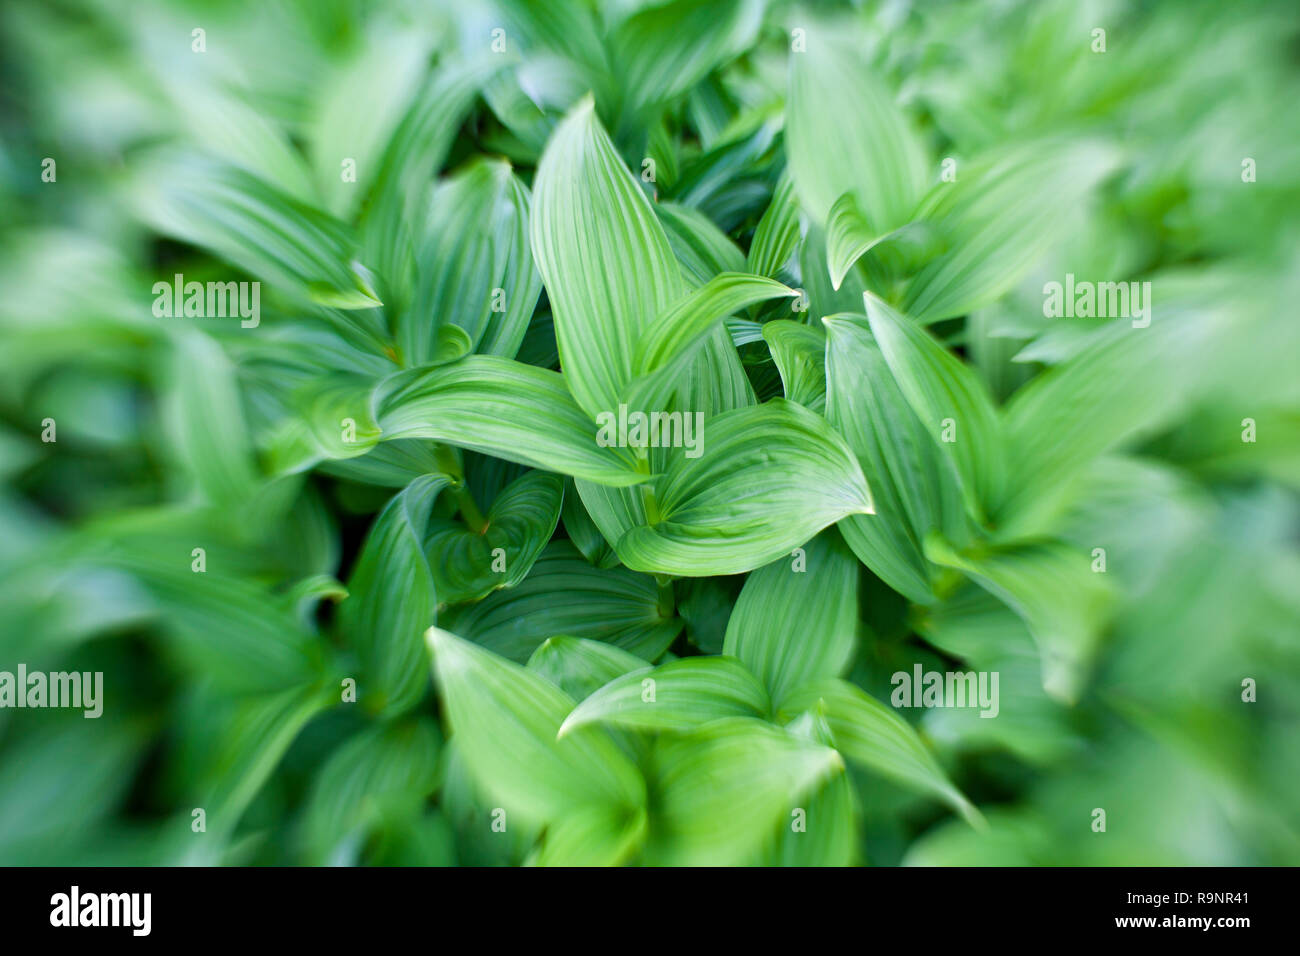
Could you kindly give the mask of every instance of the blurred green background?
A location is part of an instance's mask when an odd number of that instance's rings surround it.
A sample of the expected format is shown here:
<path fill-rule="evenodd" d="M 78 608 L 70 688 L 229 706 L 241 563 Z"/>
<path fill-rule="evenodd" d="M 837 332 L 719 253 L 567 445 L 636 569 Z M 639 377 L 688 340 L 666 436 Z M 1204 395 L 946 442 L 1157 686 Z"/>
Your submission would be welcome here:
<path fill-rule="evenodd" d="M 339 180 L 338 155 L 376 160 L 431 82 L 490 56 L 493 28 L 518 41 L 506 68 L 480 83 L 441 167 L 453 171 L 474 155 L 505 156 L 526 181 L 555 122 L 587 89 L 631 169 L 657 158 L 657 197 L 701 214 L 744 247 L 772 197 L 785 164 L 784 106 L 791 25 L 825 19 L 856 45 L 940 157 L 958 157 L 1058 133 L 1098 135 L 1120 150 L 1120 167 L 1072 217 L 1065 236 L 1006 297 L 942 329 L 1001 397 L 1080 348 L 1090 321 L 1042 317 L 1042 283 L 1065 275 L 1150 280 L 1171 305 L 1220 314 L 1233 333 L 1151 372 L 1152 402 L 1178 399 L 1158 428 L 1092 465 L 1063 535 L 1085 551 L 1104 541 L 1117 598 L 1088 691 L 1070 708 L 1036 690 L 1038 661 L 1023 625 L 1005 606 L 973 589 L 923 614 L 864 570 L 857 683 L 886 700 L 892 671 L 947 667 L 942 653 L 1003 674 L 1000 718 L 933 710 L 920 723 L 948 771 L 990 820 L 988 833 L 967 828 L 933 803 L 863 775 L 859 857 L 874 864 L 1300 864 L 1300 232 L 1300 21 L 1294 3 L 971 3 L 681 4 L 612 0 L 593 15 L 609 28 L 639 13 L 663 25 L 665 51 L 703 36 L 721 38 L 698 72 L 661 57 L 651 36 L 628 45 L 566 28 L 565 3 L 538 17 L 529 3 L 48 1 L 8 3 L 3 10 L 0 236 L 0 669 L 103 671 L 105 712 L 0 709 L 0 864 L 235 863 L 516 863 L 529 847 L 493 838 L 453 749 L 444 745 L 432 696 L 395 723 L 334 701 L 350 650 L 338 640 L 331 603 L 392 483 L 333 461 L 302 470 L 276 458 L 291 391 L 318 370 L 373 374 L 385 358 L 346 356 L 338 329 L 295 296 L 264 282 L 262 335 L 241 334 L 237 321 L 154 317 L 152 284 L 162 278 L 253 278 L 237 255 L 218 256 L 166 229 L 167 205 L 198 181 L 154 179 L 151 157 L 175 145 L 225 162 L 311 208 L 353 223 L 363 194 Z M 735 581 L 677 587 L 687 628 L 675 651 L 719 651 L 716 618 L 735 597 Z M 264 642 L 264 633 L 293 632 L 292 651 L 319 666 L 320 682 L 286 687 Z M 521 359 L 555 366 L 544 307 L 532 322 Z M 742 352 L 754 380 L 779 385 L 760 340 Z M 188 563 L 198 541 L 212 569 L 197 584 Z M 193 834 L 193 807 L 207 809 L 209 840 Z M 1091 830 L 1095 807 L 1107 809 L 1106 834 Z M 659 70 L 629 67 L 647 49 Z M 1243 679 L 1255 680 L 1257 700 L 1242 702 Z M 1106 52 L 1091 49 L 1096 27 L 1106 29 Z M 1246 418 L 1256 422 L 1256 442 L 1240 440 Z M 493 463 L 469 461 L 491 483 Z"/>

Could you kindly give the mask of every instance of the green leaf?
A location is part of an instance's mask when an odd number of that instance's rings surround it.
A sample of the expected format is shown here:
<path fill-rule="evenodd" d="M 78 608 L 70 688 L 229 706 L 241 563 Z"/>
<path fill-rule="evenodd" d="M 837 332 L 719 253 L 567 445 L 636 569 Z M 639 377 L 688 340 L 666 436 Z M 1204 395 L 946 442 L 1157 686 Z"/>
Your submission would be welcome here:
<path fill-rule="evenodd" d="M 616 409 L 619 396 L 633 377 L 637 344 L 646 325 L 685 292 L 680 270 L 666 237 L 646 197 L 597 120 L 590 97 L 585 99 L 560 123 L 542 156 L 534 182 L 532 249 L 550 300 L 561 362 L 576 402 L 591 416 Z"/>
<path fill-rule="evenodd" d="M 475 160 L 433 189 L 417 255 L 417 281 L 412 301 L 397 325 L 397 341 L 405 364 L 412 366 L 427 364 L 436 354 L 434 334 L 451 324 L 465 331 L 469 350 L 511 358 L 519 350 L 542 285 L 529 249 L 529 193 L 504 161 Z"/>
<path fill-rule="evenodd" d="M 1090 142 L 1051 140 L 1012 145 L 963 167 L 956 182 L 936 185 L 917 216 L 935 224 L 949 250 L 929 264 L 908 286 L 901 310 L 923 324 L 968 313 L 1006 294 L 1033 266 L 1035 262 L 1068 232 L 1092 190 L 1115 168 L 1117 157 L 1112 149 Z"/>
<path fill-rule="evenodd" d="M 800 799 L 844 766 L 838 752 L 758 719 L 730 718 L 708 724 L 685 736 L 667 735 L 659 738 L 654 760 L 659 772 L 651 784 L 657 799 L 656 829 L 645 853 L 651 865 L 724 866 L 746 863 Z"/>
<path fill-rule="evenodd" d="M 624 97 L 623 109 L 631 116 L 644 116 L 649 111 L 686 93 L 713 70 L 751 47 L 757 36 L 765 5 L 764 0 L 674 0 L 637 11 L 617 26 L 608 39 L 612 61 L 619 70 Z"/>
<path fill-rule="evenodd" d="M 563 819 L 590 807 L 623 812 L 630 817 L 646 805 L 645 782 L 636 768 L 603 730 L 589 726 L 557 740 L 557 731 L 574 704 L 571 698 L 548 681 L 522 667 L 438 628 L 430 628 L 427 636 L 440 694 L 458 749 L 485 795 L 529 823 L 542 824 Z"/>
<path fill-rule="evenodd" d="M 252 450 L 232 364 L 218 343 L 203 333 L 186 331 L 173 337 L 173 347 L 167 373 L 167 400 L 164 419 L 175 451 L 200 498 L 218 507 L 237 508 L 245 504 L 254 493 L 258 478 L 252 458 Z"/>
<path fill-rule="evenodd" d="M 818 415 L 781 398 L 765 404 L 724 413 L 706 422 L 707 440 L 699 457 L 689 458 L 678 449 L 653 487 L 658 510 L 650 525 L 631 528 L 617 542 L 616 549 L 624 564 L 636 570 L 691 577 L 744 572 L 774 560 L 848 514 L 872 512 L 871 496 L 856 460 L 844 442 Z"/>
<path fill-rule="evenodd" d="M 176 554 L 126 555 L 112 558 L 110 564 L 131 572 L 142 581 L 157 603 L 163 630 L 172 637 L 181 659 L 223 688 L 239 693 L 277 690 L 300 685 L 319 676 L 321 669 L 320 651 L 311 635 L 301 627 L 291 609 L 276 599 L 266 588 L 218 566 L 216 550 L 206 558 L 207 570 L 196 574 L 190 552 L 178 549 Z"/>
<path fill-rule="evenodd" d="M 375 520 L 348 582 L 349 597 L 339 607 L 340 630 L 360 658 L 362 673 L 358 685 L 358 700 L 373 712 L 391 715 L 406 711 L 422 697 L 427 686 L 422 634 L 436 619 L 437 597 L 434 577 L 424 550 L 424 537 L 434 500 L 451 482 L 445 475 L 428 475 L 416 479 L 393 498 Z"/>
<path fill-rule="evenodd" d="M 531 865 L 570 867 L 607 867 L 619 865 L 638 850 L 647 833 L 648 819 L 645 809 L 630 813 L 619 808 L 589 807 L 563 818 L 548 827 L 539 850 L 530 860 Z"/>
<path fill-rule="evenodd" d="M 634 367 L 637 378 L 631 385 L 628 402 L 631 407 L 646 410 L 663 407 L 670 391 L 710 335 L 719 329 L 722 320 L 753 304 L 782 296 L 795 297 L 797 293 L 778 282 L 766 278 L 737 273 L 725 273 L 715 277 L 665 310 L 644 330 L 637 349 Z"/>
<path fill-rule="evenodd" d="M 799 208 L 794 193 L 794 184 L 787 171 L 780 179 L 768 207 L 755 230 L 747 258 L 747 268 L 751 273 L 777 278 L 782 268 L 791 259 L 800 238 Z"/>
<path fill-rule="evenodd" d="M 216 865 L 249 804 L 262 788 L 304 726 L 315 716 L 337 699 L 335 688 L 314 685 L 240 700 L 229 723 L 223 729 L 219 751 L 215 754 L 211 785 L 203 792 L 195 795 L 195 806 L 205 809 L 205 831 L 193 837 L 193 843 L 186 853 L 184 865 Z"/>
<path fill-rule="evenodd" d="M 1108 622 L 1113 592 L 1102 576 L 1091 570 L 1091 554 L 1057 542 L 1041 542 L 1004 550 L 959 552 L 936 534 L 926 540 L 926 554 L 934 562 L 960 570 L 1014 610 L 1022 618 L 1039 647 L 1044 689 L 1052 696 L 1069 704 L 1077 701 L 1103 629 Z"/>
<path fill-rule="evenodd" d="M 140 174 L 142 213 L 152 226 L 163 233 L 207 249 L 248 272 L 307 299 L 340 309 L 369 309 L 381 304 L 363 268 L 356 264 L 356 243 L 347 227 L 339 221 L 284 194 L 242 170 L 201 157 L 179 153 L 157 156 Z M 172 303 L 179 314 L 181 303 Z"/>
<path fill-rule="evenodd" d="M 837 199 L 851 192 L 863 217 L 882 235 L 909 221 L 930 177 L 930 162 L 910 123 L 894 103 L 892 95 L 878 82 L 861 51 L 823 28 L 806 28 L 807 51 L 791 53 L 785 144 L 792 177 L 802 205 L 819 224 L 825 224 Z"/>
<path fill-rule="evenodd" d="M 526 666 L 559 687 L 576 700 L 582 700 L 598 689 L 621 675 L 648 667 L 649 661 L 603 642 L 560 635 L 547 639 L 533 652 Z"/>
<path fill-rule="evenodd" d="M 376 396 L 379 423 L 386 438 L 428 438 L 535 467 L 611 485 L 633 485 L 650 477 L 637 469 L 634 456 L 628 450 L 598 445 L 595 424 L 571 397 L 561 374 L 494 356 L 470 356 L 452 365 L 397 373 L 380 386 Z"/>
<path fill-rule="evenodd" d="M 838 290 L 849 271 L 858 260 L 869 253 L 873 255 L 873 265 L 894 274 L 904 274 L 913 271 L 938 251 L 939 239 L 937 228 L 926 222 L 911 222 L 890 231 L 883 232 L 873 228 L 858 210 L 857 202 L 851 193 L 846 193 L 831 207 L 826 227 L 827 263 L 833 288 Z"/>
<path fill-rule="evenodd" d="M 863 316 L 840 314 L 822 319 L 828 333 L 827 362 L 827 418 L 856 453 L 877 503 L 875 516 L 850 516 L 837 526 L 854 552 L 880 579 L 915 603 L 932 603 L 932 565 L 924 558 L 922 544 L 928 531 L 940 527 L 956 540 L 966 528 L 960 482 L 952 463 L 946 459 L 903 395 Z"/>
<path fill-rule="evenodd" d="M 423 78 L 431 50 L 431 38 L 426 31 L 396 29 L 387 23 L 366 30 L 357 51 L 330 71 L 314 105 L 306 134 L 310 142 L 314 177 L 329 212 L 348 220 L 363 198 L 374 188 L 379 173 L 381 156 Z M 343 177 L 345 159 L 354 162 L 355 181 Z"/>
<path fill-rule="evenodd" d="M 819 414 L 825 414 L 827 404 L 826 337 L 820 330 L 791 320 L 778 319 L 762 324 L 762 337 L 766 342 L 780 374 L 786 398 Z"/>
<path fill-rule="evenodd" d="M 723 653 L 739 658 L 763 683 L 778 706 L 786 691 L 815 678 L 841 676 L 853 659 L 856 635 L 858 563 L 834 530 L 829 529 L 796 551 L 794 558 L 788 555 L 754 571 L 746 580 L 727 625 Z"/>
<path fill-rule="evenodd" d="M 604 641 L 647 660 L 657 659 L 668 647 L 682 628 L 682 621 L 660 603 L 660 591 L 653 578 L 620 567 L 604 570 L 593 567 L 567 542 L 555 541 L 547 546 L 527 577 L 517 587 L 492 593 L 481 602 L 450 612 L 446 623 L 467 638 L 513 660 L 524 662 L 548 638 L 562 635 Z"/>
<path fill-rule="evenodd" d="M 441 64 L 414 98 L 383 153 L 362 226 L 366 258 L 403 300 L 414 282 L 415 211 L 423 204 L 428 185 L 442 166 L 462 122 L 482 84 L 503 65 L 497 57 L 472 62 Z"/>
<path fill-rule="evenodd" d="M 971 516 L 980 522 L 1001 496 L 1005 481 L 1003 440 L 1000 422 L 991 396 L 979 376 L 920 327 L 869 293 L 864 296 L 871 330 L 897 384 L 926 431 L 960 475 L 965 504 Z"/>
<path fill-rule="evenodd" d="M 484 529 L 467 528 L 459 521 L 436 519 L 429 527 L 424 546 L 433 572 L 440 604 L 452 604 L 478 600 L 494 590 L 512 587 L 524 579 L 554 531 L 560 515 L 564 482 L 561 476 L 532 470 L 514 481 L 497 496 L 486 516 Z"/>
<path fill-rule="evenodd" d="M 600 568 L 615 567 L 619 562 L 615 552 L 596 526 L 576 488 L 574 479 L 566 479 L 562 510 L 562 521 L 567 537 L 591 564 Z"/>
<path fill-rule="evenodd" d="M 562 737 L 590 723 L 601 722 L 645 730 L 688 730 L 709 721 L 729 717 L 765 716 L 769 709 L 768 694 L 747 667 L 732 656 L 709 656 L 681 659 L 656 667 L 637 670 L 614 679 L 581 702 L 565 720 L 559 731 Z"/>
<path fill-rule="evenodd" d="M 397 804 L 423 801 L 436 785 L 440 742 L 436 727 L 428 717 L 396 724 L 379 724 L 366 728 L 339 746 L 316 774 L 304 811 L 304 834 L 312 866 L 334 862 L 344 843 L 359 840 L 383 821 L 385 813 Z"/>
<path fill-rule="evenodd" d="M 796 714 L 820 707 L 834 740 L 834 746 L 849 759 L 904 786 L 939 797 L 972 823 L 979 820 L 980 814 L 949 781 L 913 728 L 893 711 L 847 681 L 835 679 L 812 681 L 794 690 L 782 703 L 782 712 Z"/>
<path fill-rule="evenodd" d="M 1141 329 L 1122 322 L 1099 331 L 1081 353 L 1063 365 L 1045 372 L 1016 393 L 1006 408 L 1005 419 L 1010 475 L 1008 494 L 998 511 L 998 527 L 1004 536 L 1045 532 L 1049 521 L 1068 501 L 1070 492 L 1077 489 L 1076 479 L 1095 458 L 1139 434 L 1149 434 L 1167 421 L 1185 403 L 1192 380 L 1186 372 L 1197 350 L 1204 347 L 1203 328 L 1195 323 L 1163 321 Z"/>

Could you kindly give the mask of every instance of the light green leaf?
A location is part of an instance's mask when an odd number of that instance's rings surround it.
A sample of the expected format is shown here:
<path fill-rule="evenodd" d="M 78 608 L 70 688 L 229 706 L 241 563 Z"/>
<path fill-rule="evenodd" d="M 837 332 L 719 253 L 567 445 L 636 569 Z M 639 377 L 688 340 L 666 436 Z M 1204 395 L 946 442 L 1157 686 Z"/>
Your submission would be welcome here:
<path fill-rule="evenodd" d="M 284 194 L 242 170 L 194 155 L 171 153 L 157 156 L 139 174 L 142 215 L 159 231 L 207 249 L 248 272 L 307 299 L 338 309 L 369 309 L 381 304 L 369 281 L 366 271 L 356 263 L 356 244 L 347 227 L 339 221 Z M 178 314 L 182 303 L 172 303 Z M 241 321 L 249 321 L 230 308 Z"/>
<path fill-rule="evenodd" d="M 844 767 L 837 751 L 757 719 L 731 718 L 710 723 L 685 736 L 667 735 L 659 738 L 654 760 L 659 773 L 652 783 L 657 799 L 656 827 L 646 851 L 647 862 L 653 865 L 722 866 L 747 862 L 801 798 Z"/>
<path fill-rule="evenodd" d="M 677 450 L 654 486 L 657 512 L 646 526 L 630 528 L 615 544 L 621 560 L 631 569 L 682 576 L 702 576 L 738 573 L 769 563 L 848 514 L 872 512 L 871 496 L 857 461 L 843 441 L 819 416 L 782 398 L 764 404 L 725 413 L 706 422 L 702 454 L 692 459 Z"/>
<path fill-rule="evenodd" d="M 905 398 L 863 316 L 840 314 L 822 319 L 828 332 L 827 363 L 827 419 L 846 439 L 861 464 L 877 503 L 875 516 L 850 516 L 837 526 L 857 556 L 885 582 L 917 604 L 933 602 L 931 566 L 921 550 L 925 534 L 939 527 L 958 539 L 966 526 L 959 479 L 951 462 L 942 453 Z"/>
<path fill-rule="evenodd" d="M 428 475 L 416 479 L 393 498 L 375 520 L 348 582 L 349 597 L 338 606 L 340 630 L 361 659 L 362 671 L 358 686 L 358 700 L 375 713 L 398 714 L 417 703 L 427 687 L 422 633 L 436 618 L 437 597 L 434 577 L 423 549 L 424 537 L 433 503 L 451 481 L 444 475 Z"/>
<path fill-rule="evenodd" d="M 1193 321 L 1163 321 L 1142 329 L 1123 321 L 1099 331 L 1084 350 L 1063 365 L 1043 373 L 1014 395 L 1004 412 L 1010 475 L 1008 494 L 999 509 L 998 529 L 1004 535 L 1043 533 L 1077 486 L 1075 480 L 1091 461 L 1134 436 L 1153 432 L 1184 404 L 1194 379 L 1187 370 L 1207 344 L 1204 325 Z"/>
<path fill-rule="evenodd" d="M 620 865 L 638 850 L 647 833 L 648 817 L 644 808 L 629 813 L 626 809 L 603 807 L 584 808 L 548 826 L 540 847 L 529 863 L 536 866 L 583 867 L 608 867 Z"/>
<path fill-rule="evenodd" d="M 782 268 L 791 259 L 800 237 L 799 208 L 794 193 L 794 184 L 787 170 L 781 177 L 768 207 L 755 230 L 747 258 L 747 268 L 751 273 L 777 278 Z"/>
<path fill-rule="evenodd" d="M 802 205 L 818 224 L 825 224 L 836 199 L 851 192 L 863 217 L 880 233 L 886 233 L 908 222 L 931 174 L 930 163 L 919 140 L 889 91 L 880 84 L 861 51 L 823 28 L 805 27 L 807 51 L 790 55 L 790 74 L 785 141 L 790 171 Z"/>
<path fill-rule="evenodd" d="M 608 643 L 562 635 L 546 639 L 533 653 L 525 665 L 559 687 L 576 700 L 581 701 L 598 689 L 621 675 L 648 667 L 648 661 Z"/>
<path fill-rule="evenodd" d="M 551 682 L 499 656 L 437 628 L 430 628 L 427 636 L 441 698 L 459 751 L 484 794 L 530 823 L 542 824 L 567 818 L 590 806 L 626 813 L 629 818 L 646 805 L 645 782 L 638 771 L 603 729 L 585 727 L 557 741 L 556 733 L 574 702 Z"/>
<path fill-rule="evenodd" d="M 548 638 L 563 635 L 603 641 L 650 661 L 663 654 L 682 628 L 682 621 L 673 614 L 671 606 L 661 606 L 660 590 L 653 578 L 621 567 L 603 570 L 591 566 L 568 542 L 556 541 L 547 546 L 527 577 L 514 588 L 495 592 L 480 602 L 452 611 L 446 623 L 468 638 L 510 659 L 523 662 Z"/>
<path fill-rule="evenodd" d="M 791 320 L 779 319 L 764 323 L 761 327 L 762 338 L 766 341 L 781 377 L 786 398 L 819 414 L 826 412 L 826 336 L 818 329 Z"/>
<path fill-rule="evenodd" d="M 1003 441 L 1000 422 L 990 394 L 979 376 L 920 327 L 868 292 L 864 297 L 871 330 L 897 384 L 926 431 L 955 468 L 961 479 L 964 501 L 970 515 L 980 522 L 1001 496 L 1005 481 Z"/>
<path fill-rule="evenodd" d="M 464 330 L 470 351 L 512 358 L 519 349 L 542 285 L 529 249 L 529 193 L 505 161 L 475 160 L 433 189 L 416 256 L 417 278 L 411 304 L 398 323 L 397 340 L 405 365 L 424 365 L 436 355 L 434 333 L 450 327 Z"/>
<path fill-rule="evenodd" d="M 1039 647 L 1044 689 L 1055 698 L 1071 704 L 1077 701 L 1111 609 L 1112 591 L 1103 576 L 1091 571 L 1091 555 L 1058 542 L 1035 543 L 1005 550 L 959 552 L 936 534 L 925 540 L 926 552 L 931 561 L 966 572 L 974 581 L 1011 607 L 1024 621 Z"/>
<path fill-rule="evenodd" d="M 379 171 L 381 156 L 423 78 L 431 50 L 431 36 L 420 30 L 400 30 L 384 23 L 366 31 L 356 51 L 326 75 L 326 81 L 313 108 L 306 135 L 310 142 L 313 170 L 327 210 L 349 221 L 362 198 L 374 188 Z M 343 176 L 345 160 L 354 163 L 355 179 L 350 181 Z"/>
<path fill-rule="evenodd" d="M 361 228 L 367 260 L 404 301 L 414 279 L 415 212 L 424 201 L 428 185 L 441 167 L 465 115 L 484 82 L 503 65 L 499 58 L 491 57 L 474 62 L 441 64 L 414 98 L 385 149 Z"/>
<path fill-rule="evenodd" d="M 798 293 L 771 279 L 738 273 L 723 273 L 664 310 L 642 334 L 634 361 L 635 372 L 638 377 L 629 388 L 629 407 L 647 410 L 664 407 L 672 390 L 708 338 L 719 329 L 723 319 L 753 304 L 782 296 L 795 297 Z"/>
<path fill-rule="evenodd" d="M 831 208 L 826 227 L 827 261 L 833 289 L 838 290 L 852 266 L 865 255 L 872 253 L 874 266 L 891 274 L 903 274 L 913 271 L 939 250 L 938 230 L 928 222 L 910 222 L 890 231 L 884 232 L 874 229 L 858 210 L 857 202 L 851 193 L 845 193 Z"/>
<path fill-rule="evenodd" d="M 857 621 L 858 562 L 833 529 L 828 529 L 798 550 L 754 571 L 746 580 L 727 625 L 723 653 L 739 658 L 764 684 L 777 706 L 787 690 L 816 678 L 841 676 L 853 658 Z"/>
<path fill-rule="evenodd" d="M 252 450 L 232 364 L 216 341 L 203 333 L 186 331 L 175 336 L 167 373 L 167 392 L 165 420 L 176 455 L 201 499 L 218 507 L 237 508 L 245 504 L 254 493 L 258 478 L 252 458 Z"/>
<path fill-rule="evenodd" d="M 617 409 L 618 397 L 634 376 L 634 357 L 643 328 L 686 291 L 677 261 L 646 197 L 597 120 L 590 97 L 585 99 L 568 115 L 554 133 L 539 164 L 534 183 L 532 248 L 550 300 L 561 362 L 575 400 L 592 416 Z"/>
<path fill-rule="evenodd" d="M 619 24 L 609 38 L 611 59 L 620 72 L 625 108 L 632 115 L 641 115 L 686 93 L 710 72 L 751 47 L 759 31 L 765 4 L 764 0 L 673 0 L 642 9 Z"/>
<path fill-rule="evenodd" d="M 376 398 L 379 423 L 386 438 L 428 438 L 535 467 L 611 485 L 634 485 L 650 477 L 637 469 L 634 456 L 625 449 L 598 445 L 595 424 L 573 399 L 561 374 L 494 356 L 470 356 L 461 361 L 432 369 L 415 369 L 396 374 L 380 386 Z"/>
<path fill-rule="evenodd" d="M 765 716 L 769 709 L 768 694 L 750 670 L 736 658 L 727 656 L 708 656 L 682 659 L 655 667 L 637 670 L 614 679 L 581 702 L 566 719 L 560 729 L 560 735 L 564 736 L 587 724 L 601 722 L 645 730 L 688 730 L 709 721 L 729 717 Z"/>
<path fill-rule="evenodd" d="M 973 823 L 981 818 L 979 813 L 951 783 L 912 727 L 892 710 L 849 682 L 836 679 L 812 681 L 796 689 L 783 701 L 781 710 L 790 715 L 820 707 L 833 737 L 835 747 L 848 758 L 907 787 L 937 796 Z"/>
<path fill-rule="evenodd" d="M 922 324 L 966 314 L 995 300 L 1012 288 L 1044 253 L 1067 234 L 1090 193 L 1115 167 L 1118 158 L 1114 150 L 1096 143 L 1054 140 L 1016 144 L 964 166 L 956 182 L 936 185 L 917 216 L 934 224 L 949 250 L 929 264 L 909 285 L 901 308 Z"/>

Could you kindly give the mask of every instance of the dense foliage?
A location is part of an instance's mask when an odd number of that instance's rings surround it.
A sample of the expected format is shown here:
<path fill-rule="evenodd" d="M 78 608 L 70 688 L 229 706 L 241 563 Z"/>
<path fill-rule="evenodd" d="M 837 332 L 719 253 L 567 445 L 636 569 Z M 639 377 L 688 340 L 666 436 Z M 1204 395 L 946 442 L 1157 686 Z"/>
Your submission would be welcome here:
<path fill-rule="evenodd" d="M 1300 198 L 1300 26 L 1292 4 L 943 3 L 790 4 L 765 0 L 132 2 L 61 0 L 5 8 L 0 429 L 0 672 L 102 674 L 102 709 L 0 708 L 0 863 L 733 864 L 1253 864 L 1300 863 L 1300 330 L 1295 319 Z M 931 676 L 967 675 L 980 700 L 929 695 Z"/>

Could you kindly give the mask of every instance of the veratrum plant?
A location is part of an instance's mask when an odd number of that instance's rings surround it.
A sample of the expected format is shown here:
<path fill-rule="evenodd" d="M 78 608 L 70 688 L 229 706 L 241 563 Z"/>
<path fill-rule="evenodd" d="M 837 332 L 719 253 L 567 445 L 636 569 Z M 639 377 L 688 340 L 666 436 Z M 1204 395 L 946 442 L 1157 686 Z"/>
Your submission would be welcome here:
<path fill-rule="evenodd" d="M 18 108 L 5 123 L 0 473 L 0 863 L 413 865 L 1292 864 L 1300 862 L 1300 548 L 1300 336 L 1292 314 L 1300 249 L 1288 224 L 1300 209 L 1297 25 L 1286 4 L 1227 10 L 1173 3 L 792 4 L 773 0 L 191 3 L 70 1 L 3 13 Z"/>

